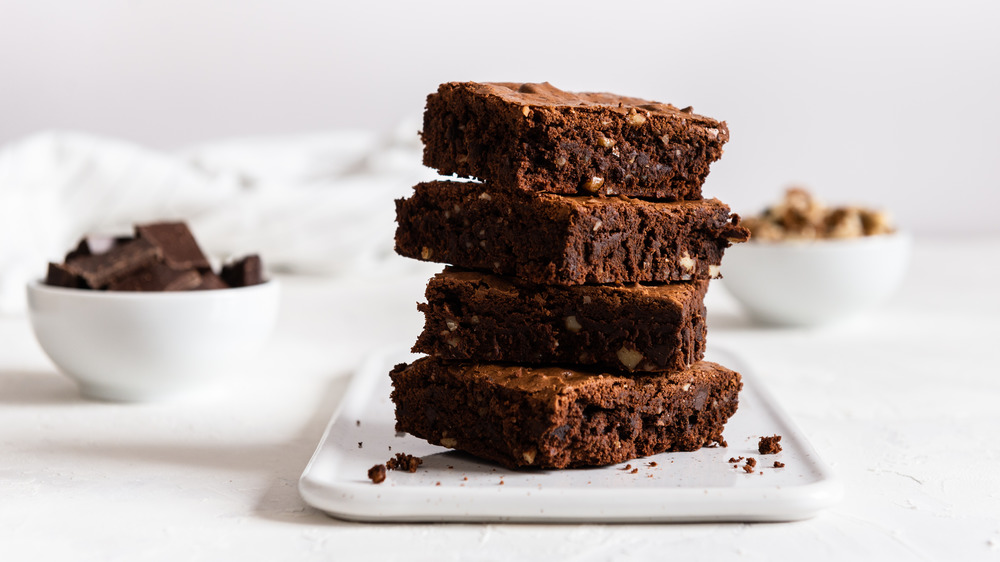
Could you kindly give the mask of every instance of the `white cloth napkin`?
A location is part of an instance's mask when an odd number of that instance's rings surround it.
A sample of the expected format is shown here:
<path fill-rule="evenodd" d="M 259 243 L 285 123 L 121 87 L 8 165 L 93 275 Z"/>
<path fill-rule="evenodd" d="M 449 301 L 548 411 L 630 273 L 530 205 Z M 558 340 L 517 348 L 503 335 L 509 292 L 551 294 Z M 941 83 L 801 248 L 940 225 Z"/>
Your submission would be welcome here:
<path fill-rule="evenodd" d="M 434 172 L 421 166 L 418 124 L 412 121 L 381 137 L 369 132 L 346 131 L 304 136 L 236 139 L 197 146 L 172 153 L 159 152 L 122 141 L 69 132 L 40 133 L 0 148 L 0 312 L 14 312 L 24 308 L 24 284 L 43 275 L 48 261 L 60 261 L 81 236 L 90 233 L 129 233 L 133 224 L 166 219 L 187 221 L 206 252 L 218 260 L 253 252 L 260 253 L 269 269 L 337 275 L 360 274 L 386 264 L 392 254 L 394 199 L 408 194 L 414 183 L 435 177 Z"/>

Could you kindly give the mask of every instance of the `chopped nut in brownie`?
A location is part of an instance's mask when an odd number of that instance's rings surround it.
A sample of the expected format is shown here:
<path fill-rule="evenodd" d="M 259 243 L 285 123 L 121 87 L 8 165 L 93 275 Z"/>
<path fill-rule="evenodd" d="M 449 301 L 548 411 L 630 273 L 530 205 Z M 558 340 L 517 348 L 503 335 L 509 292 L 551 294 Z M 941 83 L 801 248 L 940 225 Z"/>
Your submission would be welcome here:
<path fill-rule="evenodd" d="M 387 471 L 386 470 L 386 465 L 378 464 L 369 469 L 367 473 L 368 477 L 376 484 L 382 483 L 386 478 Z"/>
<path fill-rule="evenodd" d="M 774 454 L 779 453 L 782 449 L 780 444 L 781 436 L 779 435 L 773 435 L 769 437 L 761 437 L 759 441 L 758 448 L 760 454 Z"/>
<path fill-rule="evenodd" d="M 785 463 L 778 461 L 774 461 L 774 468 L 781 468 L 785 467 Z"/>
<path fill-rule="evenodd" d="M 412 473 L 416 472 L 417 468 L 423 463 L 422 459 L 405 453 L 396 453 L 395 457 L 388 460 L 385 465 L 388 469 L 395 470 L 407 471 Z"/>

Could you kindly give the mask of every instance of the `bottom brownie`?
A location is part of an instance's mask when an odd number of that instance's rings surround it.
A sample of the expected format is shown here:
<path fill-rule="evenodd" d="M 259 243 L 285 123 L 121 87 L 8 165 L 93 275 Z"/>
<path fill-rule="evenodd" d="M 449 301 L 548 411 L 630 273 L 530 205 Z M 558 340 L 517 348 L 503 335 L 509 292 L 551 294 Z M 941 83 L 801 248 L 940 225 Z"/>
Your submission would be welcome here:
<path fill-rule="evenodd" d="M 461 450 L 512 468 L 561 468 L 612 464 L 667 451 L 692 451 L 722 439 L 724 424 L 735 413 L 742 384 L 740 374 L 714 363 L 701 361 L 680 372 L 633 375 L 622 375 L 554 367 L 529 367 L 495 364 L 444 363 L 430 356 L 411 363 L 397 365 L 391 372 L 397 431 L 404 431 L 438 445 Z"/>

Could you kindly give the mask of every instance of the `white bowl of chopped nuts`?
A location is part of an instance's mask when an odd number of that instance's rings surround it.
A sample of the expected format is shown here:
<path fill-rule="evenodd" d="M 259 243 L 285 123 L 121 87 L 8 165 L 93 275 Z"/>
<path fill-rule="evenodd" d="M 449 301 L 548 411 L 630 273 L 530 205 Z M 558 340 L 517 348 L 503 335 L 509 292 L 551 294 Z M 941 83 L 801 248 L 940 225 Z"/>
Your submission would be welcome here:
<path fill-rule="evenodd" d="M 853 317 L 884 301 L 897 289 L 905 276 L 912 242 L 910 236 L 891 228 L 886 214 L 857 207 L 823 208 L 802 190 L 789 190 L 784 202 L 767 210 L 762 216 L 749 218 L 745 223 L 752 232 L 751 241 L 728 249 L 720 269 L 724 278 L 721 283 L 754 319 L 766 324 L 786 326 L 819 326 Z"/>

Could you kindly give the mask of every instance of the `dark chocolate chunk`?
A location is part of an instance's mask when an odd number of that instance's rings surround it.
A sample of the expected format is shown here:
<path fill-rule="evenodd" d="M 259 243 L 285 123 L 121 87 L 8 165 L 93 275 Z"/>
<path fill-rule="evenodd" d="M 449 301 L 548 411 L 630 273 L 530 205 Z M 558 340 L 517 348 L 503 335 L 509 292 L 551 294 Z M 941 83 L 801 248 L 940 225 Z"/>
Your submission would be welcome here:
<path fill-rule="evenodd" d="M 178 270 L 193 269 L 191 268 L 208 269 L 211 265 L 199 247 L 194 237 L 184 222 L 162 222 L 136 226 L 136 233 L 141 238 L 147 240 L 160 249 L 163 259 L 168 266 Z"/>
<path fill-rule="evenodd" d="M 143 239 L 137 239 L 127 243 L 113 246 L 108 252 L 80 257 L 66 264 L 69 270 L 84 279 L 88 287 L 95 289 L 103 288 L 113 282 L 123 278 L 132 273 L 157 261 L 160 257 L 160 250 L 148 241 Z"/>
<path fill-rule="evenodd" d="M 87 238 L 82 238 L 76 247 L 65 255 L 64 262 L 68 262 L 80 258 L 92 255 Z"/>
<path fill-rule="evenodd" d="M 180 222 L 162 222 L 135 226 L 136 236 L 86 236 L 68 253 L 64 264 L 49 264 L 46 280 L 47 284 L 74 288 L 125 291 L 174 291 L 226 289 L 233 281 L 242 286 L 263 283 L 261 259 L 254 254 L 226 268 L 226 281 L 213 271 L 210 263 L 201 250 L 187 226 Z"/>
<path fill-rule="evenodd" d="M 61 264 L 49 263 L 47 272 L 46 281 L 46 285 L 73 288 L 80 288 L 85 287 L 85 283 L 83 279 Z"/>
<path fill-rule="evenodd" d="M 176 270 L 164 264 L 154 263 L 113 282 L 108 286 L 108 290 L 117 291 L 182 291 L 197 288 L 202 282 L 202 277 L 197 270 L 192 269 L 184 270 Z"/>
<path fill-rule="evenodd" d="M 194 290 L 207 290 L 224 289 L 229 288 L 229 285 L 216 274 L 210 270 L 201 272 L 201 282 L 198 286 L 194 287 Z"/>
<path fill-rule="evenodd" d="M 259 284 L 264 282 L 262 267 L 262 263 L 258 255 L 252 254 L 242 259 L 230 264 L 225 265 L 222 269 L 220 276 L 230 287 L 241 287 Z"/>

